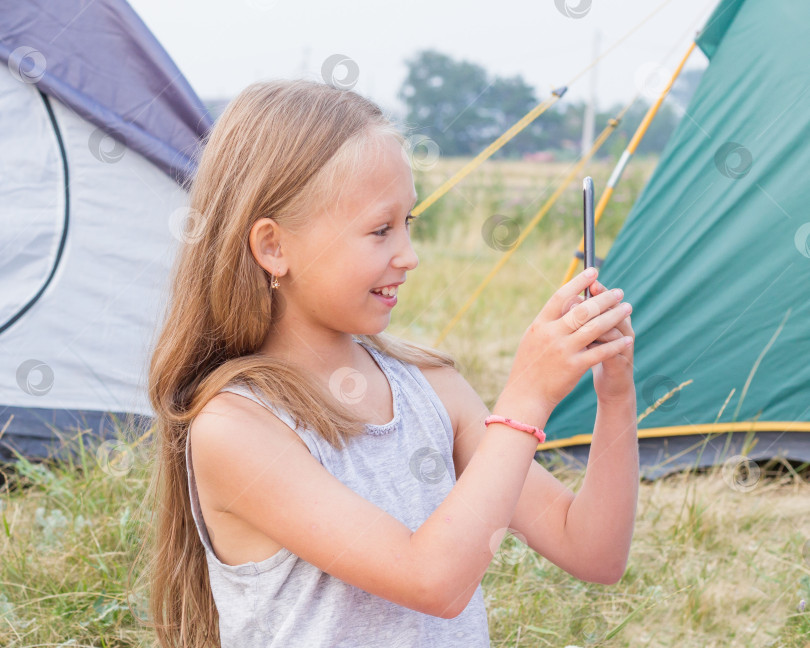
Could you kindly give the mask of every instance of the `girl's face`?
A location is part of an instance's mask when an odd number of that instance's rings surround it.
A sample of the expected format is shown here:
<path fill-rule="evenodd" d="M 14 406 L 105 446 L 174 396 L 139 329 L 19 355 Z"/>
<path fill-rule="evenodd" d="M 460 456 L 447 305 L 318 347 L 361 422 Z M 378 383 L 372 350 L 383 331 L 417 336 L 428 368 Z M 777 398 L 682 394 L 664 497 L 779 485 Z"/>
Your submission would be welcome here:
<path fill-rule="evenodd" d="M 411 168 L 403 149 L 396 139 L 385 137 L 378 156 L 371 155 L 344 187 L 336 204 L 327 205 L 323 211 L 314 215 L 313 224 L 297 237 L 281 243 L 289 272 L 280 279 L 284 300 L 284 319 L 292 316 L 296 325 L 328 327 L 331 331 L 355 334 L 377 334 L 387 327 L 396 299 L 373 294 L 372 290 L 405 282 L 407 271 L 417 268 L 418 260 L 410 241 L 409 214 L 417 199 Z"/>

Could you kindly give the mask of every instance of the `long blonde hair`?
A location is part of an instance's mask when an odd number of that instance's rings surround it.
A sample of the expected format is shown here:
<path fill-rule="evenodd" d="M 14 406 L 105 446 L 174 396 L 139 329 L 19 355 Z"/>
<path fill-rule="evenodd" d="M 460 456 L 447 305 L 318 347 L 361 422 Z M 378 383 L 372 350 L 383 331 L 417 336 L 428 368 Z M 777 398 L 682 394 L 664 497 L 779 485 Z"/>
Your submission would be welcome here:
<path fill-rule="evenodd" d="M 252 225 L 261 217 L 271 217 L 282 226 L 298 232 L 307 225 L 308 215 L 334 195 L 383 136 L 404 139 L 376 104 L 356 93 L 309 80 L 277 80 L 251 84 L 230 102 L 202 143 L 197 172 L 189 186 L 189 211 L 195 224 L 194 235 L 185 236 L 172 272 L 169 298 L 149 366 L 148 389 L 156 435 L 147 504 L 157 519 L 144 542 L 149 562 L 145 572 L 149 589 L 149 626 L 154 628 L 160 648 L 219 648 L 218 617 L 209 582 L 205 553 L 194 524 L 188 492 L 185 446 L 189 425 L 205 404 L 228 383 L 245 383 L 288 411 L 296 421 L 311 428 L 336 448 L 344 447 L 349 438 L 364 432 L 364 421 L 309 375 L 259 352 L 279 311 L 266 271 L 255 261 L 247 241 Z M 452 355 L 382 333 L 354 336 L 387 355 L 420 367 L 456 366 Z"/>

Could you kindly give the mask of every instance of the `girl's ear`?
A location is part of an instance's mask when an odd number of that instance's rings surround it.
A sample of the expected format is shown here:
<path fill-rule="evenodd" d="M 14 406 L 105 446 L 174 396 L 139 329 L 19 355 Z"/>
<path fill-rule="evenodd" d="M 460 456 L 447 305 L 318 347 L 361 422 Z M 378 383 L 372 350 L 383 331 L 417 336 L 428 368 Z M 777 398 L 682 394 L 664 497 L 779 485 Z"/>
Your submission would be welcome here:
<path fill-rule="evenodd" d="M 252 226 L 249 236 L 249 244 L 253 255 L 257 263 L 264 269 L 275 276 L 283 276 L 286 272 L 286 266 L 281 243 L 281 228 L 272 218 L 261 218 Z"/>

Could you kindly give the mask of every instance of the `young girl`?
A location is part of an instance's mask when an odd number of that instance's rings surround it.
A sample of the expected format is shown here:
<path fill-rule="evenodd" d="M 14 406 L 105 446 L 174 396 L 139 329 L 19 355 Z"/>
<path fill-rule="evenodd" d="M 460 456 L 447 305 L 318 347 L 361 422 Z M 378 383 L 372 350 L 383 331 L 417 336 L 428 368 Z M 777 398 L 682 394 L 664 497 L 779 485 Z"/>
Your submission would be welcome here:
<path fill-rule="evenodd" d="M 634 522 L 638 468 L 630 322 L 621 300 L 584 272 L 555 292 L 523 335 L 505 388 L 491 414 L 446 353 L 385 335 L 400 286 L 419 263 L 409 237 L 410 210 L 418 200 L 402 137 L 376 105 L 355 93 L 304 80 L 251 84 L 230 103 L 208 136 L 189 195 L 196 228 L 177 257 L 171 298 L 150 366 L 149 395 L 156 414 L 158 437 L 152 491 L 158 518 L 151 570 L 150 612 L 160 646 L 243 648 L 478 647 L 490 646 L 481 580 L 508 529 L 548 559 L 582 580 L 614 584 L 624 571 Z M 576 496 L 532 459 L 548 416 L 590 367 L 600 404 L 585 484 Z M 589 285 L 594 296 L 585 303 L 581 294 Z"/>

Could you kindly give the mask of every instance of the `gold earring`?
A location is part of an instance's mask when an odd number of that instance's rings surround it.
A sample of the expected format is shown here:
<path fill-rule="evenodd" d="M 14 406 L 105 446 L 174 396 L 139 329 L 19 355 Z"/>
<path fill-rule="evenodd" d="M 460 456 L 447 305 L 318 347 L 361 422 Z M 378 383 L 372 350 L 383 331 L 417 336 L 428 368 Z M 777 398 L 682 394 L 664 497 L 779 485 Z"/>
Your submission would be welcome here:
<path fill-rule="evenodd" d="M 271 289 L 275 289 L 279 288 L 279 283 L 276 277 L 271 273 Z M 277 247 L 276 253 L 277 255 L 280 250 L 280 243 Z"/>

